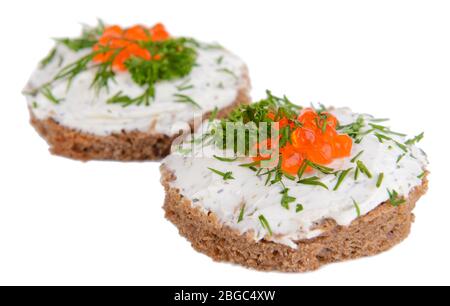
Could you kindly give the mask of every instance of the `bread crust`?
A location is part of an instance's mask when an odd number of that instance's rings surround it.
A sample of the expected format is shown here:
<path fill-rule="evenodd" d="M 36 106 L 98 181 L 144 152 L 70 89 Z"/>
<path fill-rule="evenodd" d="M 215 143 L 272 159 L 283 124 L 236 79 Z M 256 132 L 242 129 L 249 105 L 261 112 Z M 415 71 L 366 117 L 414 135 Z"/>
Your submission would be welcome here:
<path fill-rule="evenodd" d="M 86 133 L 70 128 L 64 126 L 60 124 L 52 118 L 41 120 L 35 117 L 30 109 L 30 123 L 47 142 L 50 146 L 49 150 L 53 154 L 83 161 L 94 160 L 139 161 L 150 160 L 160 160 L 169 154 L 172 143 L 180 134 L 169 136 L 161 133 L 136 131 L 128 132 L 124 131 L 120 133 L 113 134 L 106 136 L 100 136 Z M 247 69 L 243 69 L 245 70 L 242 77 L 242 83 L 235 101 L 229 106 L 220 110 L 217 116 L 220 118 L 227 116 L 233 109 L 242 104 L 247 104 L 251 101 L 249 93 L 251 87 Z M 207 113 L 202 117 L 207 119 L 211 113 Z M 193 128 L 193 122 L 191 122 L 191 128 Z"/>
<path fill-rule="evenodd" d="M 264 271 L 303 272 L 315 270 L 326 264 L 375 255 L 388 250 L 405 239 L 409 234 L 414 218 L 412 212 L 417 201 L 427 190 L 428 182 L 425 177 L 422 185 L 417 187 L 410 192 L 405 203 L 398 207 L 392 206 L 388 201 L 381 204 L 366 215 L 360 217 L 353 221 L 350 226 L 338 226 L 335 221 L 330 219 L 324 220 L 320 227 L 324 231 L 322 235 L 313 239 L 297 241 L 298 248 L 294 249 L 284 245 L 264 240 L 256 242 L 251 233 L 242 234 L 221 223 L 214 213 L 205 213 L 198 208 L 194 207 L 189 199 L 183 197 L 177 189 L 171 187 L 170 183 L 176 176 L 162 164 L 161 169 L 162 177 L 161 181 L 166 191 L 166 196 L 164 205 L 165 215 L 179 230 L 180 234 L 190 241 L 194 249 L 209 256 L 216 261 L 225 261 Z"/>

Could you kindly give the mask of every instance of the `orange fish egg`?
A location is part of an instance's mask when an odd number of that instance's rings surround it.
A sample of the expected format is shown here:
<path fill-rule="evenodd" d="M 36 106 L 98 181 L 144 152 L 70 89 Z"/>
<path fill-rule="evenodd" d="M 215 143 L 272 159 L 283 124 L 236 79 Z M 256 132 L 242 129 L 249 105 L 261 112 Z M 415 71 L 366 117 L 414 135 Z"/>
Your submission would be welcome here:
<path fill-rule="evenodd" d="M 307 160 L 320 165 L 326 165 L 332 162 L 334 159 L 348 157 L 350 156 L 353 143 L 352 138 L 345 134 L 339 134 L 337 130 L 338 122 L 337 118 L 328 112 L 318 112 L 311 108 L 305 108 L 297 118 L 297 124 L 293 120 L 286 117 L 278 119 L 280 129 L 289 125 L 291 129 L 290 139 L 284 147 L 279 148 L 281 159 L 281 168 L 284 172 L 292 175 L 296 175 L 304 161 Z M 260 154 L 252 160 L 256 161 L 260 161 L 271 157 L 267 155 Z M 270 120 L 275 120 L 275 115 L 270 112 L 267 116 Z M 309 166 L 306 171 L 312 170 Z M 298 122 L 301 124 L 299 127 Z"/>
<path fill-rule="evenodd" d="M 292 133 L 291 138 L 293 146 L 300 151 L 305 151 L 316 143 L 316 134 L 313 129 L 307 128 L 298 128 Z"/>
<path fill-rule="evenodd" d="M 93 62 L 104 63 L 112 60 L 112 68 L 119 71 L 126 71 L 126 67 L 125 62 L 132 57 L 136 57 L 151 61 L 152 56 L 148 50 L 141 45 L 142 42 L 151 41 L 161 41 L 166 40 L 171 37 L 163 25 L 159 23 L 150 29 L 143 26 L 137 25 L 127 29 L 123 29 L 118 26 L 110 26 L 105 29 L 97 44 L 93 48 L 94 51 L 100 52 L 94 56 Z M 155 55 L 152 59 L 157 60 L 162 57 L 159 55 Z"/>
<path fill-rule="evenodd" d="M 283 148 L 281 150 L 281 166 L 283 170 L 287 173 L 292 175 L 296 175 L 298 172 L 302 164 L 304 159 L 302 155 L 302 154 L 295 150 L 293 146 L 288 144 Z"/>

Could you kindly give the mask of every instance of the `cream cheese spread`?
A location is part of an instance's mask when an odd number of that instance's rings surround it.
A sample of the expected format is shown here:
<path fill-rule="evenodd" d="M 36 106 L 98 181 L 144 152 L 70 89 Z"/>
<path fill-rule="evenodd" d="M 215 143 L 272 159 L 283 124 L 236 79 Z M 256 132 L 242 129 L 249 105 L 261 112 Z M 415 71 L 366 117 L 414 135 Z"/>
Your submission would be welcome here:
<path fill-rule="evenodd" d="M 114 81 L 110 80 L 107 87 L 98 92 L 91 86 L 95 73 L 95 69 L 89 69 L 81 72 L 73 79 L 69 87 L 66 79 L 52 83 L 50 90 L 54 97 L 61 100 L 59 104 L 53 103 L 40 92 L 33 95 L 28 93 L 52 80 L 61 69 L 92 52 L 90 48 L 76 52 L 58 43 L 56 49 L 54 60 L 44 67 L 38 67 L 32 75 L 24 91 L 27 97 L 28 104 L 34 115 L 41 120 L 51 118 L 63 126 L 94 135 L 104 136 L 125 131 L 136 131 L 156 133 L 160 133 L 171 136 L 177 134 L 180 129 L 186 129 L 194 117 L 213 111 L 216 107 L 220 109 L 231 105 L 237 97 L 239 90 L 247 86 L 246 67 L 243 61 L 236 56 L 220 47 L 196 47 L 197 56 L 196 63 L 189 75 L 180 79 L 158 82 L 155 86 L 156 94 L 150 106 L 131 105 L 126 107 L 116 104 L 107 104 L 108 99 L 118 92 L 132 97 L 141 95 L 144 91 L 142 87 L 135 83 L 128 72 L 118 72 Z M 201 110 L 191 104 L 177 102 L 176 94 L 188 96 L 202 107 Z"/>
<path fill-rule="evenodd" d="M 353 158 L 363 151 L 358 157 L 374 175 L 370 178 L 361 173 L 356 181 L 352 170 L 336 191 L 333 190 L 338 180 L 337 176 L 318 173 L 308 173 L 307 176 L 319 176 L 322 182 L 328 186 L 329 191 L 319 186 L 303 185 L 291 180 L 283 178 L 284 185 L 289 189 L 289 195 L 296 198 L 297 204 L 302 204 L 303 210 L 298 212 L 293 204 L 288 210 L 280 205 L 283 187 L 278 184 L 266 186 L 264 177 L 259 177 L 250 169 L 238 166 L 250 160 L 241 159 L 231 162 L 218 161 L 214 156 L 230 156 L 229 152 L 225 152 L 214 145 L 209 145 L 200 150 L 194 150 L 190 153 L 179 150 L 173 153 L 164 160 L 164 166 L 175 175 L 176 179 L 170 183 L 172 188 L 177 188 L 182 195 L 191 201 L 193 206 L 215 214 L 222 223 L 242 233 L 251 233 L 256 241 L 264 239 L 296 248 L 295 241 L 314 238 L 322 233 L 316 227 L 325 219 L 331 218 L 340 225 L 347 226 L 360 215 L 364 215 L 389 199 L 388 190 L 397 192 L 399 196 L 407 196 L 412 189 L 422 184 L 422 177 L 428 162 L 425 153 L 414 145 L 408 146 L 406 152 L 394 143 L 406 140 L 403 136 L 392 136 L 392 140 L 381 141 L 373 134 L 369 133 L 360 142 L 353 145 L 351 157 L 334 160 L 328 167 L 338 170 L 343 170 L 354 167 Z M 365 129 L 370 130 L 371 116 L 354 113 L 346 107 L 330 111 L 339 121 L 341 125 L 351 124 L 361 115 L 365 120 Z M 223 172 L 232 172 L 234 179 L 225 181 L 222 177 L 212 172 L 209 168 L 216 169 Z M 272 236 L 260 221 L 262 214 L 270 225 Z M 377 180 L 382 172 L 385 177 L 377 188 Z"/>

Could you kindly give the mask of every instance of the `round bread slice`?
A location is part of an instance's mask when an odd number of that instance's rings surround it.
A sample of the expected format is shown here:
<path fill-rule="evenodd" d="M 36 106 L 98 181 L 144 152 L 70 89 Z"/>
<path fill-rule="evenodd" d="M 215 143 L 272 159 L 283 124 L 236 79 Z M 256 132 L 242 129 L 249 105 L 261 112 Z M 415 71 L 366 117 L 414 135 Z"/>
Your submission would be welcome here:
<path fill-rule="evenodd" d="M 166 195 L 164 207 L 167 217 L 192 244 L 195 249 L 219 261 L 228 261 L 255 269 L 294 272 L 310 271 L 328 263 L 378 254 L 396 245 L 408 236 L 414 218 L 412 212 L 417 201 L 427 190 L 427 155 L 416 145 L 423 137 L 423 133 L 410 139 L 406 135 L 390 130 L 386 119 L 377 119 L 370 115 L 352 112 L 349 108 L 336 108 L 320 111 L 309 108 L 298 110 L 287 97 L 279 98 L 268 92 L 268 98 L 235 111 L 232 116 L 219 122 L 210 122 L 200 131 L 185 141 L 164 160 L 161 169 Z M 257 126 L 248 123 L 271 117 L 274 112 L 288 114 L 277 119 L 285 125 L 282 135 L 273 134 L 271 138 L 263 137 L 268 125 L 263 124 L 259 128 L 263 136 L 262 141 L 254 137 Z M 336 154 L 345 149 L 346 155 L 337 155 L 329 162 L 320 162 L 315 154 Z M 269 150 L 263 148 L 260 156 L 248 148 L 260 147 L 262 142 L 271 144 Z M 320 126 L 320 118 L 326 118 L 328 126 Z M 306 141 L 317 137 L 318 141 Z M 321 145 L 331 150 L 322 150 Z"/>
<path fill-rule="evenodd" d="M 124 131 L 105 136 L 101 136 L 80 131 L 60 124 L 54 118 L 38 119 L 30 108 L 30 122 L 39 134 L 46 140 L 50 147 L 49 149 L 52 154 L 83 161 L 99 160 L 133 161 L 156 160 L 160 160 L 170 153 L 172 142 L 182 134 L 180 133 L 170 136 L 162 133 L 135 131 Z M 240 105 L 249 103 L 250 81 L 247 73 L 245 73 L 243 85 L 239 90 L 235 101 L 230 105 L 218 111 L 217 118 L 221 118 L 225 117 L 234 109 Z M 211 113 L 203 114 L 203 119 L 208 118 Z M 194 127 L 193 121 L 190 124 L 192 132 Z"/>
<path fill-rule="evenodd" d="M 140 26 L 122 29 L 118 26 L 107 26 L 101 24 L 95 28 L 87 27 L 79 38 L 58 39 L 55 46 L 33 73 L 24 91 L 31 116 L 31 123 L 50 146 L 50 151 L 55 154 L 79 160 L 111 160 L 126 161 L 159 160 L 169 153 L 172 142 L 180 135 L 194 130 L 194 122 L 209 117 L 211 113 L 217 113 L 218 117 L 226 116 L 236 106 L 249 102 L 250 83 L 247 66 L 240 58 L 217 44 L 209 44 L 188 38 L 170 36 L 161 23 L 151 28 Z"/>
<path fill-rule="evenodd" d="M 169 184 L 175 179 L 174 173 L 162 165 L 161 169 L 162 175 L 162 183 L 166 191 L 166 196 L 164 205 L 165 215 L 179 230 L 180 234 L 190 241 L 194 249 L 209 256 L 215 260 L 229 262 L 264 271 L 303 272 L 315 270 L 326 264 L 375 255 L 388 250 L 405 239 L 409 235 L 414 216 L 412 212 L 418 199 L 427 191 L 428 181 L 424 177 L 422 185 L 414 188 L 401 206 L 395 207 L 388 201 L 383 203 L 369 213 L 354 220 L 350 226 L 338 226 L 334 220 L 326 219 L 319 226 L 322 231 L 321 236 L 311 239 L 296 241 L 297 249 L 292 248 L 285 245 L 266 240 L 256 241 L 251 233 L 242 234 L 238 231 L 222 224 L 213 212 L 206 213 L 202 210 L 194 206 L 190 199 L 183 197 L 178 190 Z"/>

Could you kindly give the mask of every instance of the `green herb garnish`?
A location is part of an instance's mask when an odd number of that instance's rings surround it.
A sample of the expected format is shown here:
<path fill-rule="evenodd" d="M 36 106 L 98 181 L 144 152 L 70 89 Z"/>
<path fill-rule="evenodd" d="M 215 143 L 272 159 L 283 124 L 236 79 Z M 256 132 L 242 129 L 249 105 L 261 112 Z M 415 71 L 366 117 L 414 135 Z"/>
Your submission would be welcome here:
<path fill-rule="evenodd" d="M 286 188 L 281 192 L 282 196 L 281 202 L 281 206 L 288 210 L 289 210 L 289 204 L 296 201 L 296 198 L 288 195 L 289 189 Z"/>
<path fill-rule="evenodd" d="M 146 105 L 146 106 L 150 105 L 152 97 L 154 96 L 153 88 L 148 88 L 142 95 L 135 97 L 130 97 L 126 95 L 125 95 L 120 91 L 110 98 L 107 101 L 108 104 L 120 104 L 124 107 L 127 107 L 131 105 L 137 105 L 135 106 Z"/>
<path fill-rule="evenodd" d="M 302 212 L 304 209 L 303 205 L 301 204 L 297 204 L 296 207 L 296 213 Z"/>
<path fill-rule="evenodd" d="M 54 104 L 58 104 L 64 99 L 56 98 L 54 95 L 51 90 L 49 86 L 44 86 L 46 87 L 41 88 L 40 93 L 51 102 Z"/>
<path fill-rule="evenodd" d="M 404 134 L 395 132 L 390 130 L 388 127 L 376 124 L 370 123 L 369 122 L 369 126 L 370 126 L 374 129 L 384 133 L 389 134 L 400 136 L 407 136 Z"/>
<path fill-rule="evenodd" d="M 372 178 L 372 174 L 371 173 L 366 166 L 361 160 L 358 160 L 357 162 L 357 166 L 359 170 L 369 178 Z"/>
<path fill-rule="evenodd" d="M 353 199 L 352 198 L 354 206 L 356 210 L 357 216 L 358 217 L 362 216 L 361 215 L 361 212 L 359 204 Z"/>
<path fill-rule="evenodd" d="M 50 52 L 45 58 L 41 60 L 40 64 L 40 68 L 42 69 L 49 65 L 53 60 L 56 55 L 57 51 L 56 47 L 55 49 L 54 47 Z"/>
<path fill-rule="evenodd" d="M 403 144 L 397 141 L 394 141 L 394 142 L 400 149 L 406 153 L 408 151 L 406 146 Z"/>
<path fill-rule="evenodd" d="M 152 54 L 156 54 L 160 57 L 156 60 L 148 60 L 138 57 L 132 57 L 125 61 L 125 65 L 132 78 L 135 83 L 144 88 L 144 92 L 140 95 L 136 97 L 132 97 L 125 95 L 120 92 L 108 99 L 106 103 L 115 104 L 121 104 L 125 107 L 131 105 L 144 105 L 148 106 L 155 95 L 155 84 L 160 81 L 169 80 L 183 77 L 190 73 L 195 64 L 197 54 L 195 49 L 191 47 L 196 45 L 192 39 L 182 38 L 174 38 L 162 41 L 140 41 L 136 42 L 142 48 L 147 50 Z M 97 50 L 93 51 L 79 59 L 62 68 L 51 81 L 36 89 L 36 93 L 44 87 L 51 86 L 56 80 L 67 80 L 68 88 L 76 76 L 89 69 L 95 70 L 91 86 L 96 88 L 97 92 L 104 88 L 108 89 L 108 84 L 114 80 L 116 74 L 112 67 L 113 61 L 122 49 L 119 48 L 115 49 L 109 60 L 101 63 L 93 63 L 92 61 L 96 55 L 106 53 L 112 50 L 107 47 L 101 47 Z M 70 39 L 69 38 L 57 39 L 57 43 L 62 44 L 76 52 L 84 49 L 93 48 L 97 43 L 104 30 L 103 22 L 99 22 L 99 26 L 95 28 L 86 28 L 80 38 Z M 177 102 L 194 104 L 194 106 L 199 107 L 197 103 L 187 96 L 179 95 Z M 47 64 L 52 60 L 55 55 L 53 51 L 42 62 L 43 65 Z M 193 87 L 186 85 L 179 90 L 186 90 Z"/>
<path fill-rule="evenodd" d="M 218 175 L 222 177 L 224 181 L 230 180 L 234 180 L 233 173 L 231 172 L 222 172 L 218 170 L 212 168 L 208 168 L 209 170 Z"/>
<path fill-rule="evenodd" d="M 380 143 L 384 143 L 384 140 L 392 140 L 392 138 L 385 135 L 378 133 L 373 134 L 377 137 Z"/>
<path fill-rule="evenodd" d="M 77 52 L 83 49 L 91 48 L 98 42 L 98 38 L 101 36 L 104 31 L 105 27 L 103 21 L 99 20 L 97 27 L 84 27 L 81 37 L 75 38 L 63 38 L 55 39 L 55 41 L 59 43 L 64 45 L 73 51 Z"/>
<path fill-rule="evenodd" d="M 359 172 L 360 172 L 359 168 L 357 167 L 355 171 L 354 178 L 355 181 L 358 180 L 359 176 Z"/>
<path fill-rule="evenodd" d="M 213 156 L 214 158 L 220 161 L 225 162 L 233 162 L 237 160 L 238 159 L 237 157 L 233 158 L 229 158 L 221 157 L 214 155 Z"/>
<path fill-rule="evenodd" d="M 383 181 L 384 177 L 384 173 L 380 173 L 377 180 L 376 187 L 379 188 L 380 188 L 381 185 Z"/>
<path fill-rule="evenodd" d="M 397 165 L 406 155 L 406 153 L 399 155 L 396 161 Z"/>
<path fill-rule="evenodd" d="M 335 170 L 331 168 L 314 163 L 308 160 L 306 160 L 307 165 L 314 169 L 315 169 L 323 173 L 324 174 L 334 174 L 335 172 Z"/>
<path fill-rule="evenodd" d="M 184 103 L 190 104 L 196 107 L 197 108 L 201 109 L 201 106 L 195 101 L 190 97 L 186 95 L 178 94 L 174 94 L 174 95 L 177 99 L 176 98 L 175 102 Z"/>
<path fill-rule="evenodd" d="M 245 206 L 245 203 L 244 203 L 241 208 L 240 213 L 238 219 L 238 223 L 242 222 L 244 218 L 245 208 L 246 204 Z"/>
<path fill-rule="evenodd" d="M 335 191 L 338 190 L 338 189 L 344 180 L 351 170 L 353 170 L 353 168 L 350 168 L 346 170 L 340 172 L 337 183 L 336 184 L 333 190 Z"/>
<path fill-rule="evenodd" d="M 413 138 L 406 141 L 405 144 L 408 145 L 413 145 L 421 141 L 424 137 L 424 133 L 422 131 L 422 133 L 418 135 Z"/>
<path fill-rule="evenodd" d="M 314 176 L 315 177 L 311 177 L 304 179 L 299 180 L 298 183 L 301 184 L 309 185 L 318 186 L 322 187 L 328 190 L 329 188 L 323 182 L 322 183 L 318 177 Z"/>
<path fill-rule="evenodd" d="M 238 80 L 239 79 L 237 75 L 234 72 L 227 68 L 223 68 L 219 69 L 216 71 L 221 72 L 231 75 L 234 79 Z"/>
<path fill-rule="evenodd" d="M 361 156 L 364 152 L 364 150 L 363 150 L 359 152 L 356 156 L 351 159 L 351 163 L 355 163 Z"/>
<path fill-rule="evenodd" d="M 387 191 L 389 196 L 389 200 L 392 206 L 396 207 L 401 205 L 402 204 L 406 203 L 406 201 L 404 198 L 400 198 L 397 191 L 395 190 L 390 191 L 388 188 Z"/>
<path fill-rule="evenodd" d="M 55 39 L 57 42 L 64 45 L 73 51 L 77 52 L 83 49 L 91 48 L 98 42 L 97 38 L 72 38 L 74 39 L 68 38 L 62 38 L 60 39 Z"/>
<path fill-rule="evenodd" d="M 302 163 L 302 164 L 299 169 L 298 174 L 298 178 L 301 179 L 303 177 L 304 173 L 306 170 L 308 166 L 308 164 L 305 159 Z"/>
<path fill-rule="evenodd" d="M 379 123 L 388 121 L 391 119 L 385 118 L 373 118 L 369 120 L 372 122 L 374 122 Z"/>
<path fill-rule="evenodd" d="M 211 113 L 208 120 L 210 123 L 214 121 L 214 119 L 215 121 L 217 117 L 219 112 L 219 107 L 218 109 L 217 105 Z"/>
<path fill-rule="evenodd" d="M 384 143 L 384 140 L 393 141 L 402 151 L 407 152 L 407 148 L 406 145 L 399 142 L 393 139 L 392 138 L 385 135 L 379 133 L 375 133 L 375 135 L 378 139 L 380 143 Z"/>
<path fill-rule="evenodd" d="M 273 234 L 273 233 L 268 221 L 267 220 L 264 216 L 265 215 L 261 215 L 260 214 L 259 219 L 263 228 L 267 230 L 270 236 L 274 235 Z"/>
<path fill-rule="evenodd" d="M 178 91 L 183 91 L 194 88 L 194 85 L 188 83 L 192 80 L 188 79 L 186 80 L 180 84 L 176 86 L 176 87 Z"/>
<path fill-rule="evenodd" d="M 241 167 L 248 168 L 254 167 L 259 165 L 259 162 L 257 161 L 254 162 L 243 164 L 238 165 Z"/>
<path fill-rule="evenodd" d="M 341 132 L 345 134 L 347 134 L 354 139 L 357 140 L 361 139 L 362 134 L 363 132 L 361 131 L 365 124 L 365 121 L 363 116 L 359 116 L 356 121 L 350 124 L 337 127 L 337 129 Z"/>

